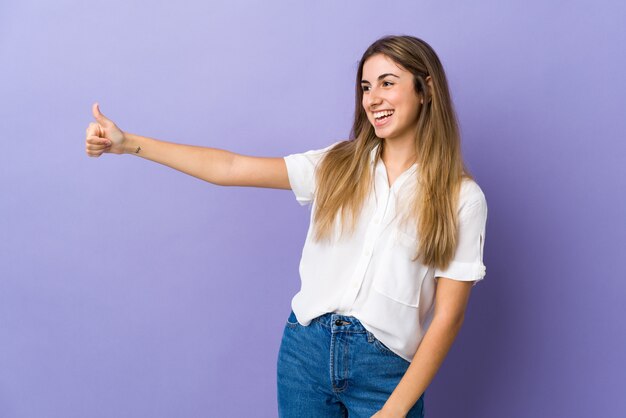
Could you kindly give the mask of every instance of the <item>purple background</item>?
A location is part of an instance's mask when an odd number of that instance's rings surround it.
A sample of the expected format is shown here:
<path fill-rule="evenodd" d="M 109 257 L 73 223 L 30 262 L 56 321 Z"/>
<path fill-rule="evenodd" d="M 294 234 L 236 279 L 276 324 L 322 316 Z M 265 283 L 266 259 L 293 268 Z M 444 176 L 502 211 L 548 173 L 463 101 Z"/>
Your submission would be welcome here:
<path fill-rule="evenodd" d="M 619 266 L 625 257 L 626 222 L 625 15 L 624 2 L 558 1 L 440 1 L 434 2 L 292 1 L 187 1 L 175 6 L 163 2 L 118 0 L 109 2 L 6 0 L 0 3 L 0 370 L 0 416 L 4 418 L 195 417 L 276 417 L 276 356 L 292 296 L 299 290 L 298 263 L 308 223 L 309 209 L 298 205 L 291 191 L 216 186 L 131 155 L 87 158 L 83 139 L 94 100 L 123 130 L 170 141 L 214 147 L 249 155 L 276 156 L 318 148 L 348 137 L 354 106 L 354 79 L 358 60 L 369 43 L 386 34 L 412 34 L 434 46 L 446 68 L 462 128 L 464 157 L 488 199 L 489 213 L 485 251 L 486 279 L 473 290 L 463 329 L 426 395 L 427 417 L 525 418 L 530 417 L 624 417 L 626 378 L 626 276 Z"/>

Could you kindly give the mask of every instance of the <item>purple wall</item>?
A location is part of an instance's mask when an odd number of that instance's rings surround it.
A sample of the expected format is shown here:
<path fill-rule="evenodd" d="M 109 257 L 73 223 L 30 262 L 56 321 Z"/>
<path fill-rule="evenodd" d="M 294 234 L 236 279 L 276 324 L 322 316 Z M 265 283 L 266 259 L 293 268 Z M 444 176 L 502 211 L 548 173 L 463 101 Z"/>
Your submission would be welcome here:
<path fill-rule="evenodd" d="M 445 64 L 462 127 L 464 156 L 490 203 L 485 250 L 486 280 L 473 290 L 464 327 L 426 395 L 427 417 L 525 418 L 530 417 L 622 417 L 626 408 L 626 324 L 626 275 L 620 265 L 626 255 L 625 35 L 623 2 L 483 1 L 392 2 L 217 2 L 187 1 L 178 6 L 145 0 L 100 2 L 12 0 L 0 3 L 0 412 L 1 418 L 197 417 L 276 417 L 276 357 L 291 298 L 299 290 L 298 263 L 308 223 L 309 209 L 298 206 L 291 191 L 216 186 L 133 156 L 86 157 L 83 139 L 93 101 L 124 130 L 171 141 L 221 148 L 249 155 L 280 156 L 322 147 L 348 136 L 354 104 L 354 79 L 358 58 L 371 42 L 385 34 L 411 34 L 429 41 Z"/>

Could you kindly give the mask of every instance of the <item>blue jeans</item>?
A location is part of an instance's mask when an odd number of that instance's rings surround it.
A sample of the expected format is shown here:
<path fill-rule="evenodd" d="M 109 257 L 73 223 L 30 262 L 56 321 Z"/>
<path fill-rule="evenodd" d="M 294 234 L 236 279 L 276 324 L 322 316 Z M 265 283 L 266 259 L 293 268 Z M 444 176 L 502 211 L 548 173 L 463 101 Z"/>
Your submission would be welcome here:
<path fill-rule="evenodd" d="M 292 310 L 284 329 L 277 362 L 278 410 L 279 418 L 369 418 L 383 406 L 411 363 L 391 351 L 361 324 L 355 317 L 329 313 L 317 317 L 306 327 L 299 324 Z M 410 418 L 424 418 L 424 393 L 405 417 Z"/>

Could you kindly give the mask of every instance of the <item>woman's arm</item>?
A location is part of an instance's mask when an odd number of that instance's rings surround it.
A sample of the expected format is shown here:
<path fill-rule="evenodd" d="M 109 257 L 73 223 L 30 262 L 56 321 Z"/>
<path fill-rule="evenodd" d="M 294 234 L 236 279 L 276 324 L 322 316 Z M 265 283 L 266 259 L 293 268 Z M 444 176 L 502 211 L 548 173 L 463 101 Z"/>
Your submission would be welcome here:
<path fill-rule="evenodd" d="M 291 189 L 288 178 L 286 165 L 283 158 L 258 157 L 246 156 L 220 149 L 173 143 L 126 133 L 127 143 L 124 149 L 124 153 L 134 154 L 141 157 L 167 166 L 213 184 L 224 186 L 240 186 L 261 187 L 283 189 Z"/>
<path fill-rule="evenodd" d="M 462 325 L 473 282 L 469 281 L 465 282 L 439 277 L 437 285 L 434 317 L 415 354 L 409 367 L 381 410 L 374 417 L 404 417 L 421 396 L 436 374 L 449 351 Z"/>
<path fill-rule="evenodd" d="M 257 157 L 246 156 L 220 149 L 172 143 L 121 131 L 113 122 L 101 113 L 96 102 L 92 109 L 96 123 L 91 123 L 87 129 L 86 136 L 86 152 L 88 156 L 99 157 L 103 153 L 126 154 L 132 154 L 167 166 L 213 184 L 225 186 L 243 186 L 285 189 L 291 189 L 288 177 L 286 165 L 283 158 Z"/>

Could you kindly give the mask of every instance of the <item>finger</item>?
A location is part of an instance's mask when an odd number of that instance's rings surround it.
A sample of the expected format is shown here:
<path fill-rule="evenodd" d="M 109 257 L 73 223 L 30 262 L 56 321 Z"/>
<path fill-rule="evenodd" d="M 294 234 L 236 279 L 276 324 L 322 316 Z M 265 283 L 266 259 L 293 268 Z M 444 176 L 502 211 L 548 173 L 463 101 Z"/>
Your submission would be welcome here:
<path fill-rule="evenodd" d="M 94 117 L 98 123 L 102 124 L 106 124 L 111 121 L 110 120 L 104 116 L 101 112 L 99 108 L 99 104 L 97 102 L 93 104 L 92 108 L 92 112 Z"/>
<path fill-rule="evenodd" d="M 90 157 L 100 157 L 98 156 L 102 155 L 103 151 L 98 151 L 86 150 L 86 154 Z"/>
<path fill-rule="evenodd" d="M 86 138 L 87 141 L 98 142 L 105 142 L 109 141 L 107 138 L 96 135 L 88 135 Z"/>
<path fill-rule="evenodd" d="M 97 123 L 94 122 L 90 123 L 86 131 L 86 136 L 91 136 L 104 137 L 105 133 L 104 134 L 103 128 Z"/>
<path fill-rule="evenodd" d="M 87 144 L 86 147 L 87 150 L 95 151 L 99 151 L 104 150 L 110 147 L 109 145 L 99 145 Z"/>
<path fill-rule="evenodd" d="M 87 154 L 94 154 L 99 155 L 110 150 L 111 146 L 107 146 L 89 145 L 85 145 L 85 150 Z"/>
<path fill-rule="evenodd" d="M 91 122 L 86 130 L 86 135 L 89 136 L 98 136 L 98 135 L 100 132 L 99 126 L 97 123 Z"/>
<path fill-rule="evenodd" d="M 98 145 L 109 145 L 112 143 L 109 139 L 91 135 L 87 137 L 86 142 L 87 144 Z"/>
<path fill-rule="evenodd" d="M 103 149 L 111 147 L 111 145 L 110 144 L 106 144 L 96 143 L 97 144 L 91 143 L 86 143 L 85 146 L 88 149 L 95 149 L 93 150 L 99 149 Z"/>

